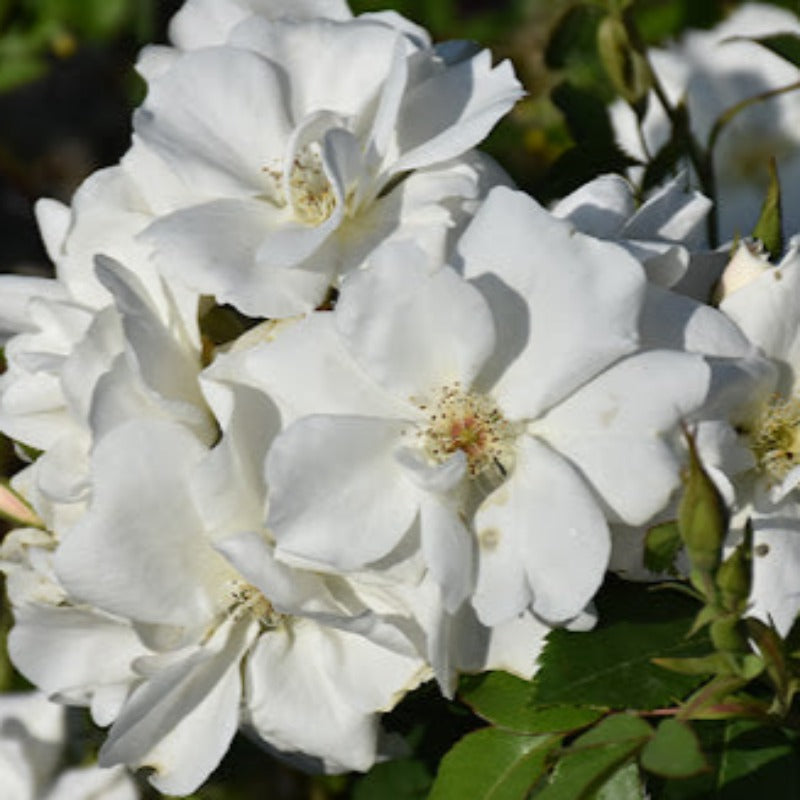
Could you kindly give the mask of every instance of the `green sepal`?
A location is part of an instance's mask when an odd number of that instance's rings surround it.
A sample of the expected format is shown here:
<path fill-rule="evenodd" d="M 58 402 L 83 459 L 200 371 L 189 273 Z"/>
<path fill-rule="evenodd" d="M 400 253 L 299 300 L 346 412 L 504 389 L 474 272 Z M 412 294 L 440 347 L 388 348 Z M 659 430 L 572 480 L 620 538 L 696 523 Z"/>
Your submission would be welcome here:
<path fill-rule="evenodd" d="M 612 14 L 605 17 L 600 23 L 597 30 L 597 48 L 602 63 L 616 91 L 631 105 L 639 103 L 647 94 L 652 84 L 652 76 L 646 58 L 633 46 L 624 22 L 619 16 Z"/>
<path fill-rule="evenodd" d="M 720 616 L 720 610 L 714 605 L 706 604 L 698 613 L 686 637 L 691 637 L 703 628 L 710 624 Z"/>
<path fill-rule="evenodd" d="M 716 650 L 726 653 L 733 653 L 737 654 L 749 652 L 745 626 L 737 615 L 726 614 L 712 621 L 709 627 L 710 638 Z"/>
<path fill-rule="evenodd" d="M 752 526 L 749 520 L 746 525 L 743 540 L 720 566 L 715 577 L 715 582 L 720 594 L 720 601 L 726 610 L 736 614 L 741 614 L 746 607 L 752 586 L 752 549 L 753 535 Z"/>
<path fill-rule="evenodd" d="M 785 643 L 773 626 L 768 625 L 756 618 L 748 617 L 744 621 L 749 636 L 754 643 L 764 661 L 766 671 L 776 691 L 774 709 L 775 713 L 785 715 L 790 709 L 794 696 L 798 690 L 798 676 L 793 676 L 791 667 L 787 657 Z"/>
<path fill-rule="evenodd" d="M 713 573 L 720 563 L 722 546 L 728 527 L 728 512 L 724 501 L 713 482 L 703 468 L 699 458 L 693 436 L 687 433 L 686 437 L 689 453 L 689 465 L 683 493 L 678 508 L 678 522 L 680 533 L 686 547 L 693 569 L 692 583 L 710 600 L 714 599 L 706 594 L 709 590 L 707 583 L 699 579 L 699 575 Z"/>
<path fill-rule="evenodd" d="M 644 567 L 653 573 L 667 573 L 673 576 L 677 576 L 678 572 L 675 566 L 675 561 L 683 545 L 677 521 L 673 520 L 649 528 L 645 536 L 644 545 Z"/>
<path fill-rule="evenodd" d="M 752 232 L 752 237 L 762 242 L 772 259 L 778 259 L 783 251 L 783 233 L 781 216 L 781 188 L 775 158 L 770 156 L 769 163 L 769 183 L 766 195 L 759 218 Z"/>

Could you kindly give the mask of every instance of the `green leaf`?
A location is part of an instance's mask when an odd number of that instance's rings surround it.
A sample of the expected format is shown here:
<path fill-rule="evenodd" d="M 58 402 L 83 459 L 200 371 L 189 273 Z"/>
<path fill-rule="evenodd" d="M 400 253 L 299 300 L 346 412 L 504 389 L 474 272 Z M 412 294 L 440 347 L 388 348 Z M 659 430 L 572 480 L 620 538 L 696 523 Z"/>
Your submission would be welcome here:
<path fill-rule="evenodd" d="M 768 727 L 750 721 L 733 720 L 713 723 L 697 723 L 694 727 L 699 736 L 703 751 L 709 758 L 711 770 L 696 777 L 678 781 L 666 781 L 661 791 L 654 785 L 653 796 L 663 800 L 752 800 L 757 797 L 766 800 L 794 800 L 800 796 L 800 764 L 796 736 L 778 728 Z"/>
<path fill-rule="evenodd" d="M 758 220 L 752 233 L 752 237 L 761 241 L 773 259 L 779 258 L 783 249 L 783 237 L 781 217 L 781 189 L 775 160 L 772 156 L 769 160 L 769 168 L 770 180 L 765 200 Z"/>
<path fill-rule="evenodd" d="M 706 654 L 709 649 L 708 637 L 702 634 L 687 640 L 686 635 L 695 615 L 696 603 L 676 593 L 650 591 L 647 586 L 609 578 L 596 599 L 600 623 L 593 631 L 575 633 L 559 629 L 550 633 L 540 660 L 540 669 L 533 680 L 534 690 L 532 702 L 542 705 L 589 705 L 605 707 L 650 709 L 674 702 L 688 694 L 702 682 L 702 677 L 673 673 L 655 666 L 651 659 L 687 657 Z"/>
<path fill-rule="evenodd" d="M 385 800 L 389 798 L 396 800 L 420 800 L 426 797 L 432 782 L 432 777 L 425 766 L 420 761 L 405 759 L 378 763 L 356 784 L 352 794 L 352 800 Z"/>
<path fill-rule="evenodd" d="M 622 765 L 638 752 L 654 733 L 652 729 L 643 719 L 625 714 L 619 714 L 607 718 L 575 741 L 558 762 L 546 787 L 536 795 L 537 800 L 580 800 L 596 790 Z"/>
<path fill-rule="evenodd" d="M 666 719 L 659 725 L 653 738 L 645 744 L 640 757 L 640 763 L 646 770 L 665 777 L 678 778 L 689 777 L 709 768 L 708 764 L 700 748 L 699 742 L 693 731 L 687 724 L 675 719 Z"/>
<path fill-rule="evenodd" d="M 635 761 L 631 761 L 614 772 L 602 785 L 592 797 L 592 800 L 645 800 L 645 793 L 638 766 Z"/>
<path fill-rule="evenodd" d="M 604 710 L 569 706 L 535 707 L 532 703 L 533 687 L 530 682 L 500 671 L 470 677 L 463 681 L 459 697 L 480 716 L 498 726 L 519 732 L 531 734 L 569 732 L 591 725 L 603 716 Z"/>
<path fill-rule="evenodd" d="M 645 537 L 644 566 L 653 573 L 668 573 L 673 576 L 678 574 L 675 565 L 675 560 L 683 544 L 676 521 L 670 521 L 651 527 L 647 532 Z"/>
<path fill-rule="evenodd" d="M 525 800 L 531 787 L 543 777 L 548 765 L 548 755 L 560 744 L 560 736 L 527 736 L 491 728 L 477 731 L 466 736 L 453 747 L 442 761 L 428 800 Z"/>

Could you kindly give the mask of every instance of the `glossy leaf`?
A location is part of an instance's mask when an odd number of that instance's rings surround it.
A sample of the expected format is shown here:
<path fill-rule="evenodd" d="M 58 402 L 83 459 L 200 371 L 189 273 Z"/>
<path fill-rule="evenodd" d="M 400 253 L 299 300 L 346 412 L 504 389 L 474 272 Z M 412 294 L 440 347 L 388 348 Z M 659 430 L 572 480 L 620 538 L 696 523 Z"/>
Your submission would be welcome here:
<path fill-rule="evenodd" d="M 646 800 L 645 788 L 642 782 L 639 767 L 635 761 L 631 761 L 615 771 L 601 786 L 595 793 L 590 796 L 592 800 Z"/>
<path fill-rule="evenodd" d="M 531 683 L 507 673 L 498 671 L 470 677 L 463 681 L 459 697 L 480 716 L 497 726 L 524 733 L 536 734 L 574 731 L 592 724 L 602 717 L 605 712 L 601 709 L 585 708 L 573 706 L 536 707 L 533 703 L 534 688 Z"/>
<path fill-rule="evenodd" d="M 710 649 L 707 637 L 703 633 L 687 640 L 686 635 L 695 615 L 696 602 L 673 592 L 653 592 L 647 586 L 609 579 L 596 600 L 600 622 L 594 630 L 587 632 L 552 631 L 540 659 L 541 667 L 534 679 L 533 701 L 539 704 L 591 705 L 604 707 L 650 709 L 675 702 L 688 694 L 703 681 L 702 677 L 673 673 L 655 666 L 651 660 L 660 657 L 676 658 L 704 655 Z"/>
<path fill-rule="evenodd" d="M 389 797 L 395 800 L 420 800 L 426 797 L 432 782 L 432 777 L 425 766 L 419 761 L 407 759 L 377 763 L 356 785 L 352 794 L 352 800 L 384 800 Z"/>
<path fill-rule="evenodd" d="M 548 764 L 548 755 L 560 744 L 560 736 L 527 736 L 487 727 L 463 737 L 442 761 L 428 800 L 525 800 L 530 789 L 545 775 Z"/>
<path fill-rule="evenodd" d="M 653 735 L 652 728 L 640 718 L 620 713 L 606 719 L 575 741 L 558 762 L 546 787 L 536 794 L 537 800 L 582 800 L 599 789 L 619 767 L 629 761 Z"/>
<path fill-rule="evenodd" d="M 796 736 L 780 729 L 761 726 L 750 721 L 733 720 L 713 723 L 697 723 L 694 727 L 698 734 L 703 752 L 708 756 L 711 768 L 708 772 L 683 780 L 654 781 L 653 796 L 663 800 L 750 800 L 757 797 L 766 800 L 787 800 L 800 797 L 800 764 Z"/>

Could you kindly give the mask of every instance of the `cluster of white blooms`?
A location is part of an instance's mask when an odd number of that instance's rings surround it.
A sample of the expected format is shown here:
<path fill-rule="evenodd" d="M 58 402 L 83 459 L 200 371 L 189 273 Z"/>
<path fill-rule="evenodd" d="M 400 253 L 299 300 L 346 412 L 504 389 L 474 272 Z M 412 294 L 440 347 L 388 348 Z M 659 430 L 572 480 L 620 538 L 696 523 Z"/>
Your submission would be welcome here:
<path fill-rule="evenodd" d="M 584 629 L 596 621 L 592 601 L 614 556 L 614 531 L 642 528 L 674 502 L 686 453 L 682 426 L 690 424 L 732 501 L 759 519 L 765 555 L 753 590 L 758 612 L 790 623 L 800 603 L 789 569 L 799 560 L 782 528 L 800 523 L 793 489 L 800 479 L 800 406 L 792 364 L 800 364 L 800 314 L 792 295 L 800 270 L 795 249 L 779 267 L 729 268 L 720 310 L 689 296 L 707 200 L 673 182 L 637 210 L 627 182 L 608 176 L 589 184 L 548 212 L 517 190 L 491 160 L 473 149 L 521 94 L 511 68 L 465 42 L 432 45 L 425 31 L 393 13 L 354 16 L 339 0 L 188 0 L 171 24 L 172 47 L 148 48 L 139 62 L 149 90 L 133 121 L 133 144 L 119 164 L 90 176 L 68 207 L 43 199 L 36 211 L 57 278 L 0 277 L 0 322 L 12 335 L 0 384 L 0 428 L 30 463 L 12 480 L 21 524 L 0 545 L 0 561 L 16 616 L 8 647 L 16 667 L 52 700 L 89 707 L 97 725 L 110 726 L 99 763 L 149 768 L 152 785 L 169 794 L 192 793 L 220 762 L 238 728 L 314 770 L 365 770 L 400 747 L 382 728 L 379 716 L 428 678 L 450 696 L 460 673 L 500 668 L 530 678 L 545 635 L 554 626 Z"/>
<path fill-rule="evenodd" d="M 798 72 L 793 64 L 752 40 L 783 34 L 800 35 L 800 19 L 790 11 L 763 4 L 745 3 L 712 31 L 690 31 L 679 42 L 648 52 L 649 61 L 664 94 L 661 98 L 651 89 L 644 117 L 640 124 L 634 109 L 620 100 L 611 107 L 611 117 L 621 148 L 644 164 L 670 142 L 673 126 L 663 102 L 686 107 L 692 136 L 703 151 L 711 147 L 720 236 L 724 240 L 747 235 L 755 226 L 769 181 L 769 158 L 774 157 L 785 191 L 783 197 L 784 215 L 788 227 L 793 231 L 800 229 L 800 195 L 795 188 L 800 178 L 800 94 L 797 90 Z M 723 125 L 726 113 L 738 108 Z"/>

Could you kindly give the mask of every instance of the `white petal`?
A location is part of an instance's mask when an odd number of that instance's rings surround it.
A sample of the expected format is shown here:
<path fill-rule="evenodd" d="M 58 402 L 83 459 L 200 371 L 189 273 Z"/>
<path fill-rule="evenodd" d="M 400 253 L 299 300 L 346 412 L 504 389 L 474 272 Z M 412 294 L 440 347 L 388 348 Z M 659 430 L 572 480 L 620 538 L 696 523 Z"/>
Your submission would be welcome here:
<path fill-rule="evenodd" d="M 407 419 L 424 419 L 422 412 L 403 398 L 396 397 L 372 380 L 355 362 L 334 326 L 334 315 L 329 312 L 318 312 L 278 329 L 274 339 L 233 356 L 244 361 L 241 378 L 265 391 L 280 409 L 284 426 L 301 417 L 318 413 L 355 415 Z"/>
<path fill-rule="evenodd" d="M 491 52 L 483 50 L 472 58 L 452 65 L 407 91 L 398 114 L 397 142 L 400 158 L 391 168 L 394 174 L 454 158 L 480 142 L 503 115 L 508 111 L 522 95 L 522 89 L 515 77 L 511 64 L 507 60 L 492 68 Z"/>
<path fill-rule="evenodd" d="M 608 174 L 600 176 L 578 188 L 553 206 L 550 212 L 556 217 L 570 221 L 576 228 L 589 235 L 606 239 L 617 239 L 623 227 L 635 210 L 635 199 L 632 185 L 619 175 Z"/>
<path fill-rule="evenodd" d="M 158 421 L 127 423 L 108 434 L 95 448 L 92 461 L 94 491 L 89 510 L 64 540 L 55 558 L 58 576 L 73 595 L 99 607 L 138 621 L 189 626 L 206 624 L 216 611 L 214 600 L 217 587 L 229 577 L 230 569 L 204 538 L 203 524 L 192 503 L 187 476 L 206 449 L 182 427 Z"/>
<path fill-rule="evenodd" d="M 335 570 L 350 570 L 380 558 L 390 552 L 410 527 L 418 511 L 418 491 L 404 476 L 404 469 L 395 461 L 394 450 L 402 439 L 403 422 L 357 417 L 311 416 L 296 422 L 276 439 L 267 458 L 267 481 L 270 488 L 270 507 L 267 523 L 277 539 L 279 557 L 304 563 L 322 565 Z"/>
<path fill-rule="evenodd" d="M 25 604 L 15 608 L 15 624 L 9 635 L 9 652 L 17 669 L 47 695 L 63 698 L 66 702 L 85 703 L 99 687 L 130 684 L 135 678 L 131 665 L 133 660 L 143 654 L 144 649 L 130 626 L 120 621 L 92 610 Z"/>
<path fill-rule="evenodd" d="M 291 78 L 289 97 L 292 121 L 296 124 L 310 113 L 323 109 L 347 116 L 356 116 L 371 111 L 391 67 L 395 43 L 402 35 L 386 25 L 368 21 L 338 22 L 322 19 L 292 22 L 287 20 L 271 21 L 252 17 L 232 32 L 229 42 L 235 46 L 251 48 L 276 64 Z"/>
<path fill-rule="evenodd" d="M 753 581 L 750 598 L 751 606 L 748 612 L 767 623 L 771 618 L 782 637 L 787 634 L 800 610 L 800 506 L 792 495 L 769 510 L 754 511 L 752 518 L 754 533 Z"/>
<path fill-rule="evenodd" d="M 259 530 L 263 525 L 265 517 L 266 487 L 263 470 L 264 461 L 269 445 L 280 429 L 280 421 L 277 409 L 262 392 L 248 386 L 212 381 L 214 366 L 204 381 L 206 392 L 212 405 L 213 399 L 224 395 L 230 403 L 230 413 L 224 416 L 216 403 L 216 417 L 223 429 L 222 438 L 193 473 L 191 490 L 208 535 L 212 539 L 236 530 Z"/>
<path fill-rule="evenodd" d="M 99 754 L 99 765 L 108 766 L 119 763 L 154 769 L 149 781 L 164 794 L 189 795 L 205 780 L 223 757 L 238 726 L 241 694 L 240 660 L 254 632 L 252 625 L 238 624 L 219 631 L 209 644 L 145 681 L 133 694 L 111 730 Z"/>
<path fill-rule="evenodd" d="M 335 19 L 350 19 L 352 15 L 344 0 L 292 0 L 291 4 L 276 3 L 272 0 L 239 0 L 235 2 L 220 2 L 216 0 L 187 0 L 169 22 L 169 39 L 180 49 L 192 49 L 223 43 L 234 26 L 254 12 L 271 20 L 285 15 L 297 19 L 320 17 Z"/>
<path fill-rule="evenodd" d="M 228 47 L 204 49 L 184 54 L 170 70 L 151 82 L 144 105 L 134 114 L 134 127 L 141 141 L 163 159 L 166 166 L 190 186 L 200 202 L 217 197 L 246 197 L 271 192 L 268 176 L 261 171 L 282 156 L 284 143 L 292 127 L 287 117 L 280 76 L 275 66 L 254 53 Z"/>
<path fill-rule="evenodd" d="M 349 277 L 344 285 L 335 311 L 337 328 L 354 358 L 373 379 L 399 397 L 427 399 L 439 388 L 459 382 L 467 389 L 492 352 L 495 342 L 494 325 L 489 308 L 480 293 L 447 266 L 431 273 L 424 253 L 413 246 L 396 244 L 384 247 L 374 257 L 370 268 Z"/>
<path fill-rule="evenodd" d="M 263 199 L 222 199 L 180 210 L 159 218 L 142 235 L 142 239 L 150 244 L 156 252 L 159 264 L 167 275 L 196 291 L 215 295 L 218 302 L 232 304 L 247 315 L 258 317 L 283 317 L 308 311 L 318 303 L 330 282 L 330 271 L 293 270 L 277 269 L 267 262 L 258 261 L 258 251 L 269 239 L 270 233 L 284 223 L 286 214 Z"/>
<path fill-rule="evenodd" d="M 422 500 L 420 508 L 420 522 L 422 534 L 422 547 L 426 562 L 433 576 L 442 588 L 444 606 L 447 612 L 454 613 L 472 592 L 475 579 L 475 545 L 474 538 L 463 522 L 456 504 L 446 498 L 430 495 Z"/>
<path fill-rule="evenodd" d="M 34 298 L 42 298 L 58 300 L 66 300 L 69 296 L 63 284 L 48 278 L 17 275 L 1 275 L 0 280 L 0 332 L 9 334 L 35 330 L 36 326 L 29 314 L 28 307 L 29 301 Z"/>
<path fill-rule="evenodd" d="M 482 622 L 491 626 L 510 620 L 529 606 L 539 617 L 554 623 L 564 622 L 580 613 L 602 583 L 610 551 L 610 534 L 598 504 L 585 482 L 569 463 L 536 439 L 524 435 L 517 446 L 517 463 L 508 481 L 486 499 L 476 513 L 475 523 L 479 544 L 478 583 L 473 603 Z"/>
<path fill-rule="evenodd" d="M 641 524 L 666 504 L 670 496 L 680 483 L 679 472 L 682 460 L 669 440 L 675 436 L 677 426 L 704 402 L 710 383 L 710 368 L 700 357 L 671 351 L 652 351 L 625 359 L 595 378 L 550 412 L 532 429 L 573 462 L 618 517 L 629 524 Z"/>
<path fill-rule="evenodd" d="M 399 656 L 370 642 L 362 637 L 325 628 L 310 622 L 299 620 L 287 632 L 275 631 L 261 636 L 248 661 L 246 674 L 247 694 L 245 701 L 255 728 L 262 737 L 279 749 L 303 753 L 322 760 L 327 771 L 368 770 L 375 760 L 378 734 L 378 712 L 391 709 L 405 692 L 415 687 L 424 674 L 420 662 Z"/>
<path fill-rule="evenodd" d="M 726 297 L 720 305 L 720 309 L 735 321 L 753 343 L 761 347 L 768 356 L 786 361 L 790 364 L 800 363 L 800 305 L 796 301 L 800 288 L 800 253 L 793 251 L 787 259 L 778 266 L 768 270 L 744 287 Z"/>
<path fill-rule="evenodd" d="M 724 357 L 738 358 L 753 353 L 753 347 L 741 330 L 730 318 L 713 307 L 672 291 L 648 283 L 642 315 L 642 344 L 650 348 L 667 348 Z"/>
<path fill-rule="evenodd" d="M 492 392 L 510 419 L 533 418 L 637 345 L 637 322 L 646 280 L 640 266 L 631 256 L 613 244 L 592 239 L 574 231 L 570 225 L 549 215 L 525 194 L 500 187 L 493 190 L 459 243 L 466 276 L 483 292 L 493 309 L 498 335 L 497 355 L 481 379 L 488 387 L 497 382 Z"/>
<path fill-rule="evenodd" d="M 93 766 L 68 769 L 60 773 L 56 782 L 42 800 L 139 800 L 139 791 L 132 776 L 122 768 L 105 769 Z"/>

